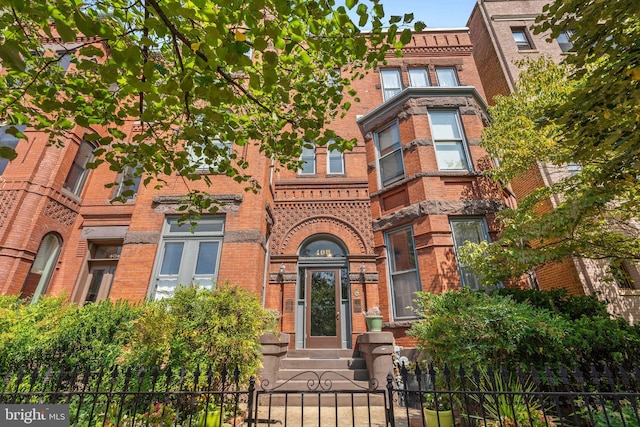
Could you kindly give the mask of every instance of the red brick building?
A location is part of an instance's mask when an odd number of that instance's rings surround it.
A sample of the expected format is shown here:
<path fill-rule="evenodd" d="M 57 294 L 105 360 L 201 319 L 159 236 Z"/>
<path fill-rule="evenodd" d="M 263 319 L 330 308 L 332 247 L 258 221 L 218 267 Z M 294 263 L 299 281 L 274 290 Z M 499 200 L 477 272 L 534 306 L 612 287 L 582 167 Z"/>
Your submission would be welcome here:
<path fill-rule="evenodd" d="M 536 18 L 542 11 L 548 0 L 478 0 L 467 23 L 474 48 L 473 56 L 477 64 L 483 87 L 490 105 L 495 95 L 507 95 L 514 91 L 520 70 L 516 62 L 526 57 L 548 56 L 558 63 L 572 53 L 571 32 L 562 32 L 557 39 L 550 40 L 549 33 L 534 34 L 532 27 Z M 626 279 L 613 281 L 608 262 L 567 257 L 563 262 L 546 265 L 536 270 L 535 276 L 541 290 L 563 288 L 574 294 L 597 294 L 604 300 L 608 301 L 609 311 L 622 316 L 631 322 L 636 322 L 640 313 L 640 269 L 637 263 L 625 262 L 623 266 Z M 579 171 L 580 166 L 575 164 L 556 166 L 537 162 L 526 173 L 510 182 L 518 201 L 536 189 L 556 183 L 568 176 Z M 561 201 L 555 197 L 547 200 L 542 209 L 553 210 Z"/>
<path fill-rule="evenodd" d="M 465 242 L 494 238 L 497 232 L 494 214 L 505 205 L 502 191 L 480 173 L 492 164 L 478 142 L 487 118 L 483 91 L 467 29 L 425 31 L 414 36 L 401 58 L 388 58 L 388 63 L 354 83 L 361 102 L 354 104 L 348 114 L 330 126 L 345 138 L 358 138 L 354 150 L 341 153 L 322 147 L 308 146 L 301 155 L 305 163 L 299 171 L 271 169 L 271 162 L 253 147 L 229 147 L 250 164 L 249 172 L 263 187 L 257 195 L 243 191 L 243 186 L 223 177 L 212 175 L 209 189 L 200 181 L 187 184 L 178 176 L 163 176 L 167 183 L 161 190 L 141 185 L 105 188 L 104 183 L 125 179 L 103 165 L 92 171 L 85 169 L 93 147 L 84 138 L 88 130 L 77 128 L 63 149 L 46 145 L 48 135 L 26 129 L 27 141 L 17 142 L 7 135 L 2 143 L 17 145 L 18 158 L 0 171 L 0 293 L 38 297 L 43 294 L 64 294 L 79 303 L 107 298 L 138 300 L 169 296 L 179 283 L 209 287 L 218 282 L 238 283 L 262 296 L 265 306 L 282 312 L 280 330 L 292 334 L 291 347 L 352 348 L 358 335 L 366 330 L 362 311 L 379 306 L 385 319 L 384 329 L 394 332 L 399 344 L 409 344 L 403 332 L 416 316 L 410 308 L 416 291 L 440 292 L 464 286 L 478 288 L 474 274 L 456 262 L 456 249 Z M 179 201 L 193 189 L 207 191 L 223 203 L 217 215 L 203 216 L 195 233 L 177 223 Z M 112 204 L 109 200 L 126 190 L 136 193 L 125 204 Z M 140 130 L 136 123 L 124 130 L 130 137 Z"/>

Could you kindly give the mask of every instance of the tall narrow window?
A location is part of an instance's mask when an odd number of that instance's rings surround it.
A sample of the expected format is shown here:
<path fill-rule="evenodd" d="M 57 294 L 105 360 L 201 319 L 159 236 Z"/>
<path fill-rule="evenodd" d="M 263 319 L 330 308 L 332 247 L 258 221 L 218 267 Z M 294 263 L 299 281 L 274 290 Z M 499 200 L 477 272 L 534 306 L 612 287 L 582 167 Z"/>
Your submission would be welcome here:
<path fill-rule="evenodd" d="M 344 153 L 338 150 L 332 150 L 327 147 L 327 174 L 345 174 L 344 157 Z"/>
<path fill-rule="evenodd" d="M 196 228 L 192 230 L 189 224 L 179 224 L 177 218 L 167 217 L 165 224 L 160 249 L 159 257 L 156 263 L 154 279 L 154 299 L 160 299 L 170 297 L 178 285 L 193 285 L 211 289 L 214 285 L 218 274 L 224 226 L 224 217 L 218 216 L 201 216 Z"/>
<path fill-rule="evenodd" d="M 299 174 L 306 175 L 312 175 L 316 174 L 316 148 L 315 143 L 306 143 L 303 147 L 300 160 L 302 161 L 302 165 L 299 171 Z"/>
<path fill-rule="evenodd" d="M 389 126 L 374 134 L 377 151 L 379 175 L 380 184 L 383 187 L 404 178 L 404 165 L 402 155 L 402 150 L 398 125 L 396 121 Z"/>
<path fill-rule="evenodd" d="M 558 35 L 557 40 L 559 46 L 563 53 L 565 53 L 570 52 L 573 48 L 573 43 L 571 39 L 573 35 L 573 31 L 571 30 L 566 30 L 568 31 L 563 31 Z"/>
<path fill-rule="evenodd" d="M 470 170 L 470 165 L 468 161 L 467 152 L 459 117 L 457 110 L 428 110 L 431 126 L 432 134 L 439 170 Z"/>
<path fill-rule="evenodd" d="M 381 69 L 380 72 L 382 84 L 383 94 L 383 100 L 385 101 L 389 99 L 395 95 L 401 92 L 402 88 L 402 83 L 400 71 L 399 69 Z"/>
<path fill-rule="evenodd" d="M 423 68 L 411 68 L 408 70 L 410 85 L 412 87 L 426 87 L 430 86 L 428 74 L 427 69 Z"/>
<path fill-rule="evenodd" d="M 109 295 L 113 278 L 115 274 L 122 247 L 121 242 L 101 245 L 93 245 L 90 253 L 91 257 L 88 261 L 89 270 L 87 280 L 81 296 L 81 302 L 87 303 L 105 300 Z"/>
<path fill-rule="evenodd" d="M 518 50 L 533 50 L 533 45 L 531 42 L 525 27 L 517 27 L 511 29 L 514 40 Z"/>
<path fill-rule="evenodd" d="M 81 193 L 88 174 L 87 163 L 93 160 L 93 151 L 94 147 L 87 141 L 82 141 L 73 162 L 71 169 L 68 174 L 63 187 L 73 193 L 74 195 L 79 196 Z"/>
<path fill-rule="evenodd" d="M 120 197 L 121 199 L 128 200 L 135 199 L 138 189 L 140 184 L 141 178 L 138 173 L 137 168 L 128 167 L 118 176 L 118 183 L 113 197 Z"/>
<path fill-rule="evenodd" d="M 407 318 L 416 316 L 413 310 L 414 305 L 413 301 L 416 297 L 415 293 L 421 290 L 417 267 L 415 249 L 413 238 L 413 233 L 411 228 L 405 228 L 385 234 L 388 260 L 388 265 L 393 302 L 394 314 L 395 318 Z"/>
<path fill-rule="evenodd" d="M 438 86 L 457 86 L 459 85 L 456 68 L 454 67 L 436 67 L 436 74 L 438 81 Z"/>
<path fill-rule="evenodd" d="M 467 266 L 459 262 L 458 255 L 459 250 L 466 242 L 477 243 L 489 240 L 486 224 L 483 218 L 450 218 L 450 224 L 453 236 L 454 249 L 462 286 L 475 290 L 480 289 L 480 284 L 478 279 L 474 272 Z"/>
<path fill-rule="evenodd" d="M 21 294 L 21 298 L 32 298 L 32 303 L 37 302 L 41 295 L 45 294 L 55 267 L 62 244 L 61 239 L 55 234 L 49 233 L 42 239 L 35 258 L 22 288 Z"/>
<path fill-rule="evenodd" d="M 15 150 L 20 139 L 12 134 L 13 133 L 22 133 L 26 129 L 26 125 L 17 125 L 19 126 L 0 126 L 0 149 L 4 150 L 7 148 Z M 9 160 L 5 158 L 0 158 L 0 176 L 3 174 L 5 169 L 9 163 Z M 16 129 L 10 130 L 12 127 Z M 12 132 L 10 134 L 6 131 Z"/>

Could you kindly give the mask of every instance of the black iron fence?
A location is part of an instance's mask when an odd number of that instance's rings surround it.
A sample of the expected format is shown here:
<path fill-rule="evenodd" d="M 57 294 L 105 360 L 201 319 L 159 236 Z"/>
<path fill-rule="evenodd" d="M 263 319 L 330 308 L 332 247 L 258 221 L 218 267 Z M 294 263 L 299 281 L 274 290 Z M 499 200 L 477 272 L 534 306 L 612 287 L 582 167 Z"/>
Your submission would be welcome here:
<path fill-rule="evenodd" d="M 592 426 L 627 427 L 640 426 L 640 369 L 606 366 L 585 372 L 575 369 L 518 369 L 514 371 L 475 368 L 455 370 L 404 366 L 388 377 L 388 384 L 362 383 L 333 372 L 302 372 L 292 379 L 271 385 L 250 379 L 245 381 L 239 369 L 203 370 L 142 369 L 60 370 L 35 369 L 4 372 L 0 389 L 0 405 L 65 405 L 69 411 L 69 425 L 93 427 L 184 426 L 212 427 L 229 426 L 371 426 L 414 427 L 480 426 L 491 427 Z"/>

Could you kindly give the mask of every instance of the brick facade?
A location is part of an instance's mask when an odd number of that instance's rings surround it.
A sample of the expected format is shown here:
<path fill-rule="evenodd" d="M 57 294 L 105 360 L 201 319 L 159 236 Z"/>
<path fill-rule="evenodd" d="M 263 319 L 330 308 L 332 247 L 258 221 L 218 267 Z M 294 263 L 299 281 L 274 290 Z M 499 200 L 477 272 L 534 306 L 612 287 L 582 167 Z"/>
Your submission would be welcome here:
<path fill-rule="evenodd" d="M 30 131 L 17 149 L 19 155 L 0 177 L 0 272 L 2 293 L 17 294 L 22 291 L 42 239 L 51 232 L 63 242 L 44 293 L 62 295 L 83 304 L 100 266 L 105 273 L 97 298 L 140 300 L 156 295 L 165 242 L 169 241 L 167 220 L 178 213 L 179 199 L 191 190 L 205 190 L 223 202 L 217 215 L 225 220 L 216 281 L 237 283 L 263 297 L 265 307 L 281 311 L 280 330 L 292 334 L 291 346 L 307 346 L 307 307 L 306 280 L 313 271 L 339 271 L 342 285 L 337 313 L 343 341 L 332 346 L 354 346 L 357 335 L 367 330 L 362 311 L 379 306 L 385 319 L 385 329 L 393 332 L 399 345 L 414 344 L 404 334 L 413 317 L 394 314 L 394 286 L 389 275 L 389 250 L 385 235 L 396 230 L 411 229 L 415 254 L 416 288 L 433 293 L 461 287 L 450 222 L 451 218 L 471 218 L 483 222 L 491 239 L 498 235 L 494 214 L 506 204 L 501 190 L 479 173 L 492 164 L 478 142 L 487 120 L 484 93 L 472 53 L 469 32 L 462 30 L 434 30 L 416 34 L 400 59 L 389 57 L 385 67 L 399 69 L 403 84 L 401 94 L 384 102 L 379 69 L 354 82 L 360 99 L 343 118 L 336 119 L 331 126 L 341 137 L 358 139 L 354 150 L 344 153 L 344 173 L 329 173 L 326 147 L 315 148 L 315 174 L 303 174 L 283 168 L 271 168 L 270 162 L 253 146 L 232 147 L 251 166 L 247 172 L 257 179 L 263 189 L 256 194 L 244 191 L 242 186 L 224 177 L 212 176 L 210 188 L 201 181 L 186 183 L 177 175 L 159 177 L 167 182 L 161 189 L 154 189 L 155 182 L 139 187 L 135 198 L 123 204 L 111 204 L 114 190 L 103 185 L 118 178 L 105 164 L 89 172 L 81 194 L 77 196 L 62 188 L 85 131 L 79 128 L 63 148 L 46 146 L 47 135 Z M 440 170 L 428 112 L 445 110 L 457 118 L 462 136 L 456 153 L 463 151 L 469 166 L 459 170 Z M 379 185 L 380 167 L 374 134 L 390 123 L 397 123 L 404 171 L 403 178 L 389 185 Z M 408 69 L 424 69 L 433 85 L 426 87 L 410 87 Z M 459 85 L 454 87 L 438 86 L 438 70 L 443 66 L 456 72 Z M 132 124 L 123 130 L 130 138 L 139 130 Z M 107 258 L 97 258 L 96 250 L 112 250 Z M 410 256 L 401 250 L 395 256 Z"/>

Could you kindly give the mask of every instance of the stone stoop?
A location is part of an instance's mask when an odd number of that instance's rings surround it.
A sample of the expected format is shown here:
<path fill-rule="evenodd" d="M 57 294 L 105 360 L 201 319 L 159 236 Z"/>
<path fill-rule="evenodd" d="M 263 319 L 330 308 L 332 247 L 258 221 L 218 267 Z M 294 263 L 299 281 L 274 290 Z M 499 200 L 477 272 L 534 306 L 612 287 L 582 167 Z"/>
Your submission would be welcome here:
<path fill-rule="evenodd" d="M 348 406 L 379 405 L 384 403 L 384 397 L 380 394 L 371 394 L 367 393 L 370 387 L 369 378 L 364 358 L 352 349 L 297 349 L 288 351 L 287 356 L 281 359 L 276 382 L 273 387 L 267 387 L 275 392 L 270 395 L 263 395 L 260 399 L 270 400 L 272 406 L 286 405 L 333 406 Z"/>

